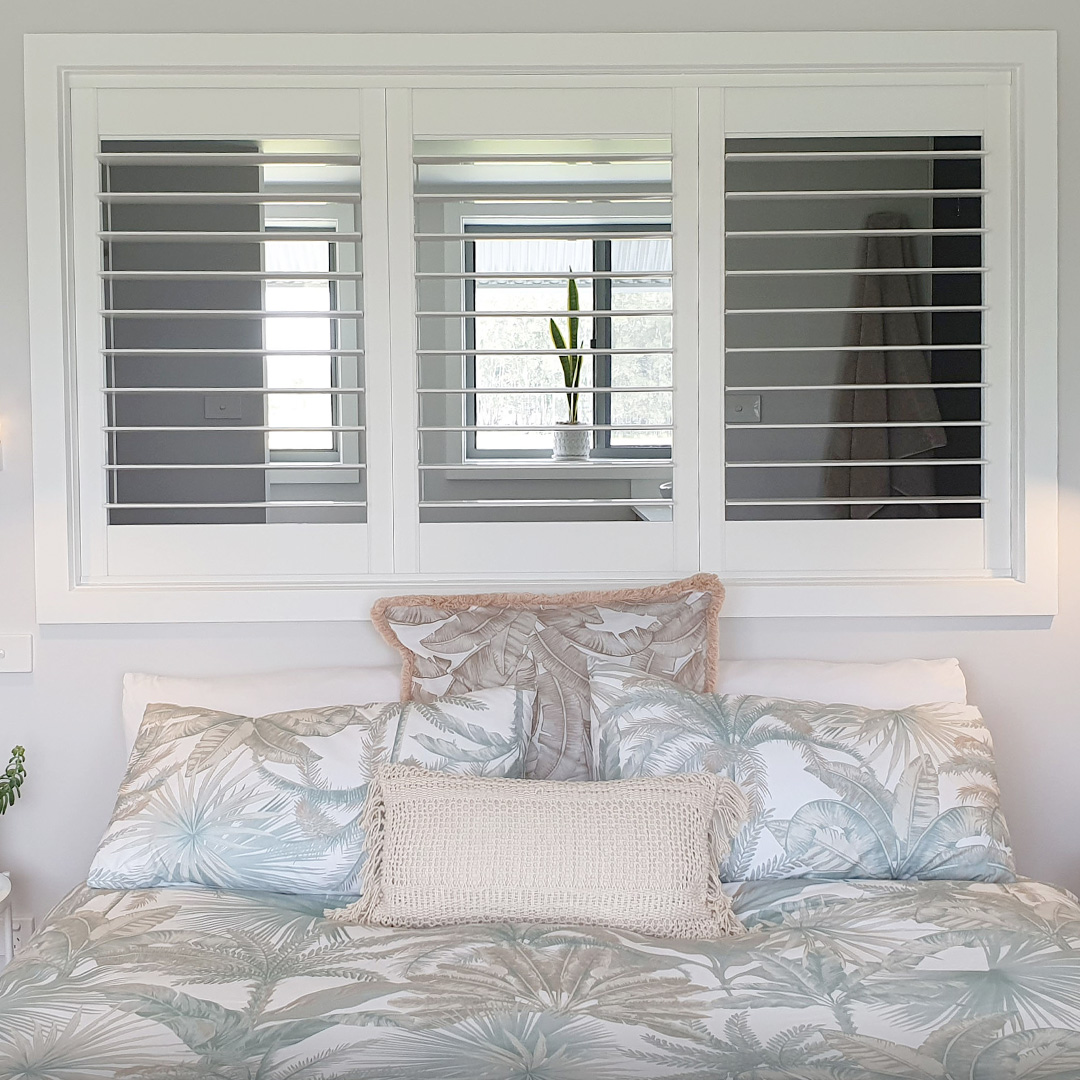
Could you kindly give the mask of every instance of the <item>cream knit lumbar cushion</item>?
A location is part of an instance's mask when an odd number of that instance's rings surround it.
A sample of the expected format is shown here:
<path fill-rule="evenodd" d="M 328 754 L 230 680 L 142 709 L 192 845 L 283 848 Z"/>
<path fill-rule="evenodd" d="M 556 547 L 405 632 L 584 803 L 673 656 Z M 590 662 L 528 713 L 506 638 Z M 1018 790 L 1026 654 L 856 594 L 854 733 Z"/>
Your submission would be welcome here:
<path fill-rule="evenodd" d="M 368 848 L 362 899 L 347 907 L 326 912 L 329 919 L 386 926 L 423 927 L 489 922 L 553 923 L 610 926 L 663 937 L 714 938 L 743 930 L 721 889 L 717 868 L 747 812 L 746 797 L 734 783 L 714 774 L 698 773 L 659 778 L 601 782 L 530 781 L 441 774 L 415 766 L 395 764 L 382 767 L 372 781 L 363 819 Z"/>

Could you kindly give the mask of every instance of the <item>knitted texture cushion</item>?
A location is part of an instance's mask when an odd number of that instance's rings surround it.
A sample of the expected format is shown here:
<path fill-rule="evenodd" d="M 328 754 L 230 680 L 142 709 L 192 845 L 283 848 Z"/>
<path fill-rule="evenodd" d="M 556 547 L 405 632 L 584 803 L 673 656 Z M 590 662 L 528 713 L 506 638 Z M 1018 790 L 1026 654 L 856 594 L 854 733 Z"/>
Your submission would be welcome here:
<path fill-rule="evenodd" d="M 536 721 L 526 761 L 526 778 L 550 780 L 589 780 L 590 666 L 596 662 L 616 661 L 634 672 L 664 676 L 697 693 L 714 689 L 718 656 L 719 614 L 725 592 L 717 576 L 700 574 L 680 581 L 642 588 L 562 594 L 498 594 L 388 597 L 377 601 L 372 610 L 373 625 L 403 657 L 402 699 L 422 701 L 506 685 L 538 691 Z"/>
<path fill-rule="evenodd" d="M 571 783 L 451 776 L 408 765 L 388 765 L 373 779 L 363 817 L 368 849 L 362 898 L 348 907 L 326 912 L 330 919 L 386 926 L 423 927 L 492 922 L 552 923 L 607 926 L 663 937 L 714 938 L 743 930 L 719 884 L 718 865 L 747 811 L 747 800 L 734 782 L 710 773 L 610 782 Z"/>

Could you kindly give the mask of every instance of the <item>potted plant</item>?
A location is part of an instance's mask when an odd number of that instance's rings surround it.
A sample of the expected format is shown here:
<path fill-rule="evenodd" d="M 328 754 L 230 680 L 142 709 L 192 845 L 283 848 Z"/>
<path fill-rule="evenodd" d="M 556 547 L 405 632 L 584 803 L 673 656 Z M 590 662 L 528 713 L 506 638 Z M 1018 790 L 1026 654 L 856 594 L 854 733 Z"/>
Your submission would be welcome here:
<path fill-rule="evenodd" d="M 553 459 L 567 461 L 588 460 L 591 447 L 591 430 L 579 421 L 579 393 L 575 392 L 580 386 L 584 357 L 578 350 L 579 318 L 571 314 L 569 321 L 567 339 L 554 319 L 549 319 L 550 333 L 553 344 L 558 351 L 565 385 L 567 389 L 568 420 L 558 422 L 554 434 Z M 567 312 L 576 312 L 580 310 L 579 291 L 575 280 L 571 277 L 568 282 Z"/>
<path fill-rule="evenodd" d="M 24 766 L 25 750 L 21 745 L 13 748 L 7 768 L 0 775 L 0 815 L 6 812 L 19 796 L 26 774 Z"/>

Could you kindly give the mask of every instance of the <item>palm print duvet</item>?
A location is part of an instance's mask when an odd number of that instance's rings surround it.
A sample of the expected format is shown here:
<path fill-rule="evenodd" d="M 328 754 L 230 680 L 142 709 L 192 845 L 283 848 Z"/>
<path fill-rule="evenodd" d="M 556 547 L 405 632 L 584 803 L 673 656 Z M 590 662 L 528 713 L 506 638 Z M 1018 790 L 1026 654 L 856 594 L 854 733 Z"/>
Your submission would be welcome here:
<path fill-rule="evenodd" d="M 716 941 L 671 941 L 600 929 L 497 925 L 419 931 L 375 929 L 326 922 L 322 897 L 177 887 L 146 891 L 74 890 L 0 978 L 0 1079 L 93 1080 L 117 1077 L 176 1080 L 868 1080 L 1071 1080 L 1080 1079 L 1080 908 L 1072 896 L 1038 883 L 780 880 L 731 887 L 747 934 Z"/>

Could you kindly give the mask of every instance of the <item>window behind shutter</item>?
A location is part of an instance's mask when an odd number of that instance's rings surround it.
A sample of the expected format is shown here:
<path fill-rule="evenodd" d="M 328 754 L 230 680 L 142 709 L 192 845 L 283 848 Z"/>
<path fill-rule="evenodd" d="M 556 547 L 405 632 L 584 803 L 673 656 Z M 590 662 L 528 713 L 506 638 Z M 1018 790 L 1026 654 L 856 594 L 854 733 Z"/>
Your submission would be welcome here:
<path fill-rule="evenodd" d="M 190 140 L 132 139 L 101 141 L 101 242 L 109 524 L 117 525 L 303 522 L 365 521 L 362 298 L 359 217 L 359 153 L 358 144 L 241 139 Z"/>
<path fill-rule="evenodd" d="M 728 520 L 980 516 L 982 503 L 982 326 L 983 298 L 981 137 L 728 139 L 726 153 L 726 503 Z"/>
<path fill-rule="evenodd" d="M 471 143 L 418 139 L 415 153 L 421 521 L 576 520 L 627 520 L 665 508 L 660 486 L 669 481 L 671 430 L 671 140 L 490 140 Z M 562 478 L 552 474 L 555 435 L 574 416 L 581 460 L 561 462 Z M 496 463 L 518 466 L 504 481 L 469 483 L 470 472 L 493 475 Z M 602 465 L 618 460 L 623 476 L 616 480 Z M 640 457 L 620 456 L 633 449 L 656 451 Z M 578 379 L 576 391 L 566 391 L 566 375 Z"/>

